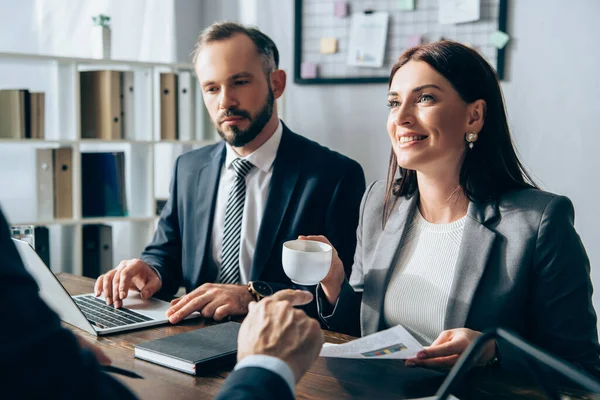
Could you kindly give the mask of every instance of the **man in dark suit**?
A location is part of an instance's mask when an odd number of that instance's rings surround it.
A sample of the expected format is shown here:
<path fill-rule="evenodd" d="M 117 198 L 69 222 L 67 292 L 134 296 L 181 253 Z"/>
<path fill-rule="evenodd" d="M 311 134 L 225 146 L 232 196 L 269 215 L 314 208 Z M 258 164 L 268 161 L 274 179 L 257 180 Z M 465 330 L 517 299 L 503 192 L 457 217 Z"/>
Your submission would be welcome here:
<path fill-rule="evenodd" d="M 39 297 L 37 284 L 25 269 L 16 248 L 12 242 L 6 221 L 0 211 L 0 306 L 2 318 L 8 324 L 0 329 L 0 368 L 2 372 L 0 397 L 8 399 L 17 398 L 29 399 L 34 398 L 89 399 L 95 398 L 116 399 L 131 399 L 135 397 L 116 380 L 101 371 L 100 363 L 106 364 L 111 362 L 101 351 L 82 339 L 78 340 L 70 331 L 62 327 L 59 318 Z"/>
<path fill-rule="evenodd" d="M 234 23 L 217 23 L 206 29 L 198 39 L 194 60 L 206 107 L 217 130 L 224 141 L 180 156 L 176 162 L 170 197 L 163 211 L 153 240 L 138 259 L 121 261 L 117 268 L 98 278 L 95 289 L 98 296 L 103 291 L 108 303 L 120 307 L 128 288 L 140 290 L 143 296 L 171 297 L 182 283 L 189 294 L 174 301 L 168 315 L 174 324 L 195 310 L 218 321 L 229 315 L 246 315 L 248 303 L 264 294 L 250 291 L 252 282 L 261 281 L 261 288 L 276 289 L 291 285 L 281 266 L 281 250 L 284 242 L 302 235 L 316 232 L 327 236 L 338 251 L 345 265 L 351 266 L 355 248 L 359 206 L 365 187 L 363 170 L 358 163 L 292 132 L 278 119 L 276 100 L 283 94 L 286 83 L 285 71 L 278 69 L 278 53 L 275 44 L 262 32 Z"/>

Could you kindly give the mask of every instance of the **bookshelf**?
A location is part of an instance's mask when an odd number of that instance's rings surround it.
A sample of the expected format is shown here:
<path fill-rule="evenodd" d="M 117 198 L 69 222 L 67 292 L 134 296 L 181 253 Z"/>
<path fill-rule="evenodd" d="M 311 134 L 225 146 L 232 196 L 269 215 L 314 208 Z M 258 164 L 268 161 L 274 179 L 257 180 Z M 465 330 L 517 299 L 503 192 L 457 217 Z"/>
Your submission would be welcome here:
<path fill-rule="evenodd" d="M 112 258 L 115 265 L 121 260 L 137 257 L 151 238 L 157 223 L 156 200 L 168 197 L 168 188 L 175 159 L 182 153 L 214 143 L 218 138 L 203 105 L 200 89 L 191 64 L 79 58 L 47 55 L 0 52 L 0 89 L 25 89 L 45 93 L 44 139 L 0 139 L 0 204 L 11 225 L 31 225 L 48 227 L 50 240 L 50 265 L 54 271 L 81 274 L 83 261 L 83 225 L 104 224 L 112 227 Z M 82 138 L 81 125 L 80 71 L 108 70 L 128 72 L 134 88 L 129 107 L 131 117 L 125 126 L 123 139 L 106 140 Z M 82 216 L 82 181 L 81 154 L 89 152 L 123 152 L 125 160 L 125 185 L 127 216 L 87 217 Z M 38 203 L 36 153 L 37 149 L 55 149 L 64 147 L 72 148 L 72 194 L 73 210 L 71 218 L 39 218 L 37 207 Z M 160 74 L 166 72 L 191 76 L 190 95 L 192 104 L 187 127 L 179 132 L 179 140 L 161 140 Z"/>

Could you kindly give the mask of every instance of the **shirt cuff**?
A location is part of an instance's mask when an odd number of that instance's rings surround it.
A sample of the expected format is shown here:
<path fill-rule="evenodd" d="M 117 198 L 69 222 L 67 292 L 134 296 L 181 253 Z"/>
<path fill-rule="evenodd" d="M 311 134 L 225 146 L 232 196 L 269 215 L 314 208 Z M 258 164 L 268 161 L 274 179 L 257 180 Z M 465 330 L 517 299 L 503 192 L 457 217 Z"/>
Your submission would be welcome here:
<path fill-rule="evenodd" d="M 317 309 L 319 316 L 323 319 L 331 317 L 335 312 L 337 308 L 341 295 L 342 291 L 341 289 L 337 299 L 334 306 L 331 306 L 322 288 L 321 283 L 318 283 L 316 290 L 316 297 Z M 344 283 L 341 287 L 343 288 Z"/>
<path fill-rule="evenodd" d="M 293 396 L 295 396 L 295 377 L 289 365 L 279 358 L 260 354 L 252 355 L 245 358 L 236 364 L 234 370 L 238 370 L 247 367 L 256 367 L 266 369 L 281 377 L 288 385 L 291 391 Z"/>
<path fill-rule="evenodd" d="M 160 273 L 157 268 L 153 266 L 148 264 L 154 271 L 158 276 L 160 281 L 161 281 L 162 284 L 162 277 Z"/>

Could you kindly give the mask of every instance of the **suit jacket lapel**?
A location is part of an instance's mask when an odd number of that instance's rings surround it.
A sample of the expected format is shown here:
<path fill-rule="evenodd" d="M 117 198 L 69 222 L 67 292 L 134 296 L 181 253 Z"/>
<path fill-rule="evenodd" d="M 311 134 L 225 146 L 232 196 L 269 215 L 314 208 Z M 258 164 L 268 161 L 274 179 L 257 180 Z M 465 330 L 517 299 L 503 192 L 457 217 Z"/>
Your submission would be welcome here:
<path fill-rule="evenodd" d="M 496 234 L 484 225 L 488 221 L 497 216 L 497 202 L 491 202 L 482 204 L 470 203 L 464 228 L 451 291 L 454 297 L 450 299 L 447 307 L 444 325 L 444 330 L 464 327 L 474 295 L 486 266 L 492 249 Z"/>
<path fill-rule="evenodd" d="M 363 336 L 379 331 L 381 323 L 381 312 L 386 289 L 392 271 L 397 261 L 401 242 L 407 227 L 412 219 L 418 203 L 418 194 L 407 200 L 401 198 L 392 213 L 379 239 L 371 267 L 367 272 L 365 278 L 361 314 L 361 331 Z"/>
<path fill-rule="evenodd" d="M 202 268 L 205 263 L 205 259 L 207 254 L 207 250 L 211 244 L 212 232 L 217 193 L 220 177 L 221 169 L 225 159 L 225 146 L 223 141 L 215 147 L 206 163 L 199 168 L 198 173 L 196 201 L 195 205 L 196 211 L 195 221 L 200 222 L 196 229 L 198 236 L 196 251 L 196 259 L 194 276 L 196 280 L 194 287 L 198 285 Z M 209 275 L 214 273 L 215 276 L 205 276 L 210 282 L 216 278 L 216 271 L 209 271 Z"/>
<path fill-rule="evenodd" d="M 281 224 L 298 179 L 300 170 L 294 154 L 293 133 L 284 125 L 281 140 L 273 167 L 273 172 L 266 204 L 257 239 L 256 250 L 255 250 L 250 279 L 255 280 L 259 279 L 271 252 Z"/>

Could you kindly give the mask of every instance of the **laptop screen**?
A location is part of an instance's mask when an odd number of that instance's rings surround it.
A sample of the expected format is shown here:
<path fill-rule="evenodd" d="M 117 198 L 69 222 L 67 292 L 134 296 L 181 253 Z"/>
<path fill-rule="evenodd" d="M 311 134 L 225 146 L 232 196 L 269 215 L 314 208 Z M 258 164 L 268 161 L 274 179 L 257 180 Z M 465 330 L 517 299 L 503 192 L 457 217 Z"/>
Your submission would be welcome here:
<path fill-rule="evenodd" d="M 62 320 L 87 332 L 95 335 L 97 334 L 95 330 L 72 299 L 70 295 L 53 273 L 46 265 L 31 246 L 26 242 L 12 238 L 13 241 L 23 261 L 25 268 L 34 278 L 40 289 L 40 296 L 51 309 L 59 315 Z"/>

